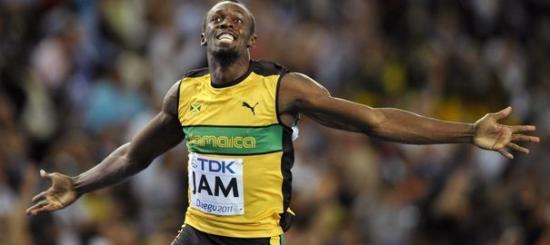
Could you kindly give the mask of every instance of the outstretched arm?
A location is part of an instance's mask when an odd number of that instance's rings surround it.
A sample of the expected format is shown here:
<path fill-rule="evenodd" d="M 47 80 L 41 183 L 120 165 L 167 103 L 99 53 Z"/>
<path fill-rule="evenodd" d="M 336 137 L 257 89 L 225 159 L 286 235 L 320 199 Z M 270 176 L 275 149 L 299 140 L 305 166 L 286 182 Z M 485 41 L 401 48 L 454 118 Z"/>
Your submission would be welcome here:
<path fill-rule="evenodd" d="M 408 111 L 392 108 L 375 108 L 338 98 L 332 97 L 326 89 L 310 78 L 302 74 L 296 73 L 291 73 L 282 78 L 279 96 L 279 114 L 286 115 L 301 113 L 326 126 L 334 128 L 363 133 L 386 140 L 397 142 L 415 144 L 458 143 L 472 143 L 479 147 L 484 149 L 497 151 L 509 158 L 514 158 L 505 148 L 509 147 L 524 153 L 528 153 L 527 149 L 516 144 L 523 141 L 532 142 L 539 142 L 539 137 L 525 135 L 526 132 L 534 131 L 535 127 L 530 125 L 510 126 L 499 124 L 498 120 L 505 118 L 511 113 L 511 107 L 496 113 L 491 113 L 474 123 L 464 123 L 444 121 L 419 115 Z"/>
<path fill-rule="evenodd" d="M 43 212 L 53 211 L 64 208 L 72 203 L 82 195 L 86 193 L 120 182 L 126 178 L 135 174 L 144 169 L 151 163 L 153 159 L 175 146 L 184 139 L 184 135 L 179 123 L 177 113 L 177 97 L 179 83 L 176 83 L 168 92 L 164 99 L 162 109 L 142 131 L 128 143 L 119 147 L 97 165 L 89 170 L 75 177 L 71 177 L 58 173 L 47 173 L 42 170 L 40 172 L 41 176 L 48 179 L 52 182 L 52 186 L 47 190 L 39 194 L 32 199 L 34 205 L 27 210 L 27 213 L 32 215 Z"/>

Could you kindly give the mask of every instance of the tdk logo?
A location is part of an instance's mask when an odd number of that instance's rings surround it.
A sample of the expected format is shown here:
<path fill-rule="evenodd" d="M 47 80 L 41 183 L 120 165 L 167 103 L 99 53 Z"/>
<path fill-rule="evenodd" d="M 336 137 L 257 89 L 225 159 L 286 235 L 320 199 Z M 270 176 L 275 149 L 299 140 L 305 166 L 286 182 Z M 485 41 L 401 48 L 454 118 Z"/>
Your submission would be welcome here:
<path fill-rule="evenodd" d="M 235 174 L 235 171 L 231 168 L 235 161 L 231 161 L 227 162 L 222 160 L 214 160 L 201 158 L 197 158 L 197 160 L 200 164 L 200 169 L 203 171 L 206 171 L 214 173 L 224 173 L 222 174 L 228 173 Z M 195 168 L 199 167 L 194 164 L 193 165 L 194 169 Z"/>

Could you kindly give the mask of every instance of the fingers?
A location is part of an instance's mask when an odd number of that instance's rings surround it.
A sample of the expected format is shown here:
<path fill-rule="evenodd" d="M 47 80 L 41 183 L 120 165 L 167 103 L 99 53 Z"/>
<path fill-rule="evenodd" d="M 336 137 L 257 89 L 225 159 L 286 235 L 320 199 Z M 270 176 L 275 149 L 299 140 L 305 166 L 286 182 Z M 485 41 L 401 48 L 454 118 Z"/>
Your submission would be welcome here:
<path fill-rule="evenodd" d="M 45 212 L 49 212 L 57 210 L 60 208 L 59 205 L 57 205 L 53 203 L 47 203 L 39 206 L 37 206 L 38 204 L 28 209 L 27 210 L 27 214 L 32 215 L 34 215 Z"/>
<path fill-rule="evenodd" d="M 26 212 L 29 215 L 35 215 L 44 212 L 49 212 L 54 211 L 60 209 L 64 207 L 64 205 L 57 201 L 51 201 L 45 198 L 41 200 L 40 200 L 35 204 L 27 209 Z"/>
<path fill-rule="evenodd" d="M 531 142 L 538 143 L 540 142 L 540 138 L 536 136 L 531 136 L 520 134 L 513 134 L 511 140 L 514 141 Z"/>
<path fill-rule="evenodd" d="M 49 192 L 45 191 L 43 192 L 42 192 L 32 198 L 32 203 L 34 203 L 43 198 L 47 195 L 47 193 Z"/>
<path fill-rule="evenodd" d="M 30 207 L 26 210 L 26 213 L 30 215 L 34 215 L 38 213 L 38 211 L 48 204 L 46 197 L 48 193 L 48 191 L 43 191 L 37 195 L 32 198 L 32 203 L 36 203 L 32 206 Z M 39 172 L 41 177 L 44 178 L 50 179 L 51 177 L 45 170 L 41 169 Z"/>
<path fill-rule="evenodd" d="M 43 178 L 51 180 L 53 174 L 49 173 L 48 174 L 45 170 L 41 169 L 40 172 L 40 176 Z"/>
<path fill-rule="evenodd" d="M 26 213 L 29 215 L 34 215 L 38 213 L 38 211 L 47 205 L 48 205 L 48 202 L 45 198 L 34 205 L 30 207 L 26 210 Z"/>
<path fill-rule="evenodd" d="M 529 154 L 530 150 L 515 143 L 509 142 L 506 146 L 514 150 L 525 154 Z M 497 149 L 498 152 L 505 157 L 510 159 L 514 159 L 514 157 L 510 152 L 506 151 L 504 147 L 503 148 Z"/>
<path fill-rule="evenodd" d="M 511 142 L 507 144 L 507 146 L 517 151 L 521 152 L 525 154 L 528 154 L 529 152 L 528 148 L 522 147 L 514 143 L 511 143 Z"/>
<path fill-rule="evenodd" d="M 498 112 L 494 113 L 493 114 L 494 118 L 498 120 L 503 119 L 509 116 L 512 111 L 512 109 L 510 106 Z"/>
<path fill-rule="evenodd" d="M 57 210 L 58 209 L 62 206 L 58 203 L 48 201 L 47 197 L 49 192 L 48 191 L 44 191 L 33 197 L 31 201 L 35 204 L 27 209 L 26 212 L 29 215 L 35 215 L 39 213 Z M 44 170 L 41 169 L 39 172 L 41 177 L 48 180 L 52 181 L 53 174 L 52 173 L 48 173 Z"/>
<path fill-rule="evenodd" d="M 531 132 L 536 130 L 536 126 L 532 125 L 517 125 L 515 126 L 510 126 L 511 129 L 513 133 L 520 132 Z"/>
<path fill-rule="evenodd" d="M 510 159 L 514 159 L 514 156 L 510 153 L 508 152 L 503 148 L 496 150 L 505 157 Z"/>

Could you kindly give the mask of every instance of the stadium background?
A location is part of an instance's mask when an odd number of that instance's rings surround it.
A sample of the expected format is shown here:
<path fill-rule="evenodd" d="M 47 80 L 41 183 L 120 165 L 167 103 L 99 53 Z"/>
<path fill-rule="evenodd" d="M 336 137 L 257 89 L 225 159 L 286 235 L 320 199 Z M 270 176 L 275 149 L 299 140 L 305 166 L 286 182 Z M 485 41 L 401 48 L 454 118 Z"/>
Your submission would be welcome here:
<path fill-rule="evenodd" d="M 267 1 L 244 1 L 256 16 L 259 39 L 252 57 L 276 61 L 295 71 L 304 72 L 324 84 L 334 95 L 375 106 L 392 106 L 451 120 L 473 121 L 485 113 L 513 105 L 514 111 L 509 123 L 535 123 L 542 141 L 529 155 L 507 160 L 496 153 L 481 151 L 468 145 L 408 146 L 381 142 L 358 135 L 324 128 L 304 118 L 301 123 L 301 137 L 295 142 L 294 193 L 292 207 L 298 215 L 293 228 L 286 235 L 288 244 L 550 244 L 550 136 L 550 2 L 545 0 L 461 0 L 457 1 L 347 0 Z M 133 135 L 156 113 L 165 91 L 189 69 L 206 65 L 204 49 L 198 46 L 202 17 L 214 1 L 78 0 L 1 0 L 0 9 L 0 244 L 169 244 L 182 222 L 186 201 L 186 150 L 181 146 L 156 160 L 148 169 L 123 184 L 86 195 L 69 208 L 57 213 L 28 217 L 23 213 L 32 196 L 49 185 L 37 177 L 39 168 L 73 175 L 88 169 Z"/>

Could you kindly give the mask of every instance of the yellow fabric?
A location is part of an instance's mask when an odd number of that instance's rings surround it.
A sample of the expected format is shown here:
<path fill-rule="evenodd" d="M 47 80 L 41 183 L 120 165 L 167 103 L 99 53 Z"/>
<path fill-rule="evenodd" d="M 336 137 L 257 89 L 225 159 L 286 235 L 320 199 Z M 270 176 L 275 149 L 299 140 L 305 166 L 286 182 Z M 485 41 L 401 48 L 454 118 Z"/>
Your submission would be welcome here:
<path fill-rule="evenodd" d="M 271 237 L 270 241 L 270 245 L 282 245 L 281 242 L 281 237 L 279 236 L 275 236 Z"/>
<path fill-rule="evenodd" d="M 199 77 L 190 77 L 182 79 L 180 87 L 179 114 L 179 119 L 183 126 L 202 125 L 213 125 L 224 126 L 228 125 L 245 126 L 265 126 L 278 123 L 276 109 L 276 94 L 278 75 L 268 76 L 267 77 L 251 72 L 247 78 L 238 84 L 230 87 L 222 88 L 215 88 L 210 85 L 210 74 Z M 255 109 L 255 116 L 248 107 L 243 106 L 243 101 L 253 106 L 258 103 Z M 200 111 L 192 111 L 192 105 L 200 106 Z"/>
<path fill-rule="evenodd" d="M 198 77 L 189 77 L 181 79 L 178 110 L 180 123 L 183 127 L 202 126 L 264 126 L 278 124 L 276 105 L 276 92 L 279 75 L 264 76 L 251 72 L 246 79 L 235 85 L 224 88 L 213 88 L 210 83 L 210 74 Z M 238 158 L 243 159 L 243 181 L 245 213 L 241 215 L 224 216 L 210 214 L 191 207 L 187 210 L 185 223 L 201 231 L 211 234 L 233 237 L 249 238 L 254 237 L 277 237 L 284 232 L 279 225 L 280 215 L 283 211 L 283 204 L 281 163 L 283 151 L 257 155 L 228 155 L 202 154 L 209 157 L 234 159 Z M 250 108 L 243 106 L 243 102 L 254 108 L 254 114 Z"/>

